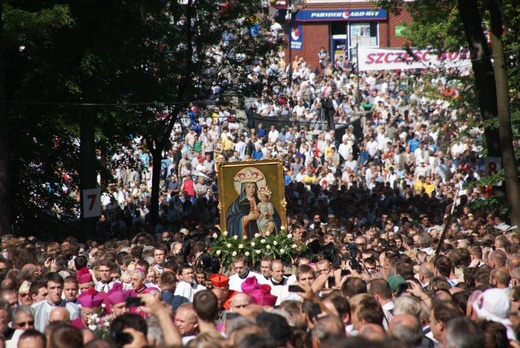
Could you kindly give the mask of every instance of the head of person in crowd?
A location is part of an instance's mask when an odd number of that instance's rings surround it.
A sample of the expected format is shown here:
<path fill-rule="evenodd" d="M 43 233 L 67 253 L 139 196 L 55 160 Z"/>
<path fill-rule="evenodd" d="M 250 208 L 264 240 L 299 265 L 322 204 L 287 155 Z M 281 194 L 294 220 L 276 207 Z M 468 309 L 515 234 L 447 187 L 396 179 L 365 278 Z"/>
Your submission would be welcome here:
<path fill-rule="evenodd" d="M 393 298 L 392 290 L 389 283 L 385 279 L 379 278 L 375 278 L 377 279 L 372 279 L 368 282 L 367 287 L 368 293 L 372 295 L 382 306 L 390 302 L 392 302 Z"/>
<path fill-rule="evenodd" d="M 449 348 L 485 348 L 486 338 L 484 332 L 476 323 L 464 317 L 457 317 L 448 321 L 444 341 L 444 347 Z"/>
<path fill-rule="evenodd" d="M 199 327 L 196 313 L 193 307 L 193 303 L 185 303 L 180 305 L 175 314 L 175 318 L 174 323 L 178 330 L 181 336 L 194 336 L 198 333 Z"/>
<path fill-rule="evenodd" d="M 89 321 L 89 317 L 95 314 L 100 314 L 101 310 L 101 305 L 104 301 L 104 297 L 99 293 L 93 289 L 91 289 L 87 292 L 82 294 L 78 297 L 78 301 L 81 306 L 81 318 L 86 325 Z"/>
<path fill-rule="evenodd" d="M 375 298 L 368 294 L 359 294 L 352 297 L 349 301 L 350 307 L 351 307 L 352 323 L 354 327 L 357 331 L 361 331 L 362 327 L 368 324 L 375 324 L 383 327 L 384 313 L 382 308 Z"/>
<path fill-rule="evenodd" d="M 322 259 L 317 262 L 317 272 L 321 275 L 325 274 L 326 275 L 331 275 L 332 273 L 332 265 L 330 261 L 326 259 Z"/>
<path fill-rule="evenodd" d="M 230 292 L 229 285 L 229 277 L 226 276 L 222 274 L 212 274 L 210 277 L 211 284 L 213 289 L 217 289 L 221 290 L 224 294 L 226 298 L 228 297 Z"/>
<path fill-rule="evenodd" d="M 243 255 L 239 254 L 240 255 L 236 255 L 233 259 L 233 266 L 236 273 L 239 277 L 246 277 L 250 270 L 250 267 L 248 259 Z"/>
<path fill-rule="evenodd" d="M 218 303 L 218 307 L 220 311 L 224 311 L 227 309 L 224 307 L 225 301 L 226 303 L 227 296 L 225 296 L 225 294 L 221 289 L 217 289 L 213 288 L 211 290 L 215 295 L 217 297 Z"/>
<path fill-rule="evenodd" d="M 30 306 L 24 305 L 20 305 L 13 309 L 13 320 L 12 325 L 14 329 L 25 330 L 30 329 L 34 329 L 34 324 L 35 322 L 34 318 L 34 314 Z"/>
<path fill-rule="evenodd" d="M 388 333 L 389 332 L 390 336 L 394 337 L 400 341 L 408 348 L 419 347 L 422 345 L 424 337 L 422 327 L 420 322 L 418 318 L 410 314 L 400 314 L 395 316 L 390 320 Z"/>
<path fill-rule="evenodd" d="M 86 292 L 87 291 L 91 288 L 93 288 L 94 284 L 92 275 L 86 267 L 84 267 L 79 270 L 76 274 L 78 290 L 78 293 Z"/>
<path fill-rule="evenodd" d="M 447 301 L 434 301 L 431 309 L 430 310 L 430 316 L 429 320 L 430 324 L 430 328 L 434 338 L 440 342 L 444 345 L 447 342 L 445 341 L 447 329 L 447 325 L 449 321 L 455 318 L 462 317 L 463 315 L 460 310 L 453 302 Z"/>
<path fill-rule="evenodd" d="M 347 299 L 338 291 L 334 291 L 328 295 L 323 299 L 323 305 L 327 307 L 333 315 L 337 316 L 341 321 L 345 327 L 351 323 L 351 312 L 350 305 Z"/>
<path fill-rule="evenodd" d="M 18 340 L 18 348 L 46 348 L 47 344 L 47 340 L 46 336 L 42 333 L 34 329 L 26 329 L 20 336 Z"/>
<path fill-rule="evenodd" d="M 171 255 L 174 256 L 182 255 L 183 246 L 182 242 L 175 242 L 172 244 L 171 251 Z"/>
<path fill-rule="evenodd" d="M 507 331 L 506 327 L 502 324 L 496 322 L 490 321 L 484 321 L 480 323 L 480 327 L 484 333 L 485 347 L 488 348 L 506 348 L 510 347 L 509 339 L 507 335 Z"/>
<path fill-rule="evenodd" d="M 158 285 L 162 291 L 166 291 L 175 292 L 176 287 L 177 279 L 174 272 L 169 271 L 165 271 L 159 276 L 158 281 Z"/>
<path fill-rule="evenodd" d="M 143 293 L 146 289 L 147 288 L 145 284 L 146 279 L 145 274 L 141 269 L 136 269 L 131 272 L 131 280 L 133 291 L 134 291 L 138 294 L 139 294 Z"/>
<path fill-rule="evenodd" d="M 240 309 L 248 307 L 252 302 L 251 298 L 248 294 L 242 293 L 237 293 L 231 298 L 230 303 L 230 311 L 235 312 L 240 311 Z"/>
<path fill-rule="evenodd" d="M 271 265 L 272 261 L 273 261 L 271 256 L 268 255 L 263 257 L 260 263 L 260 271 L 261 275 L 263 275 L 265 279 L 270 279 L 271 277 Z"/>
<path fill-rule="evenodd" d="M 195 268 L 195 280 L 197 284 L 204 285 L 205 287 L 206 279 L 206 273 L 203 267 L 201 266 Z"/>
<path fill-rule="evenodd" d="M 284 267 L 283 263 L 279 260 L 273 260 L 271 263 L 271 281 L 275 284 L 279 284 L 283 282 L 285 278 L 284 275 Z"/>
<path fill-rule="evenodd" d="M 310 266 L 306 264 L 304 264 L 297 267 L 295 275 L 298 283 L 302 284 L 312 285 L 316 278 L 316 274 L 314 269 Z"/>
<path fill-rule="evenodd" d="M 166 256 L 168 251 L 167 247 L 164 245 L 159 245 L 158 247 L 154 249 L 153 258 L 154 256 L 154 262 L 156 265 L 163 266 L 166 260 Z"/>
<path fill-rule="evenodd" d="M 497 249 L 499 250 L 494 250 L 489 253 L 488 258 L 487 264 L 491 267 L 495 269 L 498 268 L 506 267 L 507 255 L 503 250 Z"/>
<path fill-rule="evenodd" d="M 76 302 L 78 295 L 79 291 L 79 287 L 77 278 L 72 276 L 69 276 L 64 279 L 63 294 L 64 297 L 67 302 Z"/>
<path fill-rule="evenodd" d="M 18 300 L 21 305 L 31 305 L 33 302 L 32 298 L 30 294 L 30 288 L 31 284 L 26 280 L 24 280 L 20 286 L 18 290 Z"/>
<path fill-rule="evenodd" d="M 109 284 L 112 280 L 112 274 L 113 262 L 109 260 L 105 259 L 104 259 L 99 262 L 97 269 L 98 277 L 98 278 L 101 283 L 105 284 Z"/>
<path fill-rule="evenodd" d="M 154 268 L 150 268 L 147 273 L 146 276 L 146 282 L 148 282 L 150 284 L 156 284 L 157 282 L 158 273 L 160 273 Z"/>
<path fill-rule="evenodd" d="M 419 319 L 422 327 L 428 326 L 429 322 L 429 312 L 430 308 L 425 302 L 420 300 L 413 296 L 400 296 L 394 300 L 394 307 L 393 312 L 394 316 L 405 314 L 409 314 Z"/>
<path fill-rule="evenodd" d="M 51 310 L 51 311 L 49 315 L 49 323 L 60 322 L 70 322 L 70 313 L 66 308 L 62 307 L 56 307 Z"/>
<path fill-rule="evenodd" d="M 445 279 L 449 279 L 453 274 L 452 275 L 453 268 L 453 264 L 452 262 L 447 256 L 443 255 L 437 255 L 433 260 L 435 275 L 441 276 L 447 278 Z"/>
<path fill-rule="evenodd" d="M 16 308 L 19 305 L 17 292 L 15 290 L 7 289 L 2 289 L 4 290 L 0 290 L 0 297 L 5 300 L 9 303 L 12 309 Z"/>
<path fill-rule="evenodd" d="M 150 264 L 146 258 L 144 258 L 136 262 L 134 270 L 139 270 L 143 272 L 146 276 L 148 274 L 150 267 L 151 269 Z M 149 248 L 151 249 L 152 247 Z M 148 250 L 150 251 L 152 250 Z"/>
<path fill-rule="evenodd" d="M 430 281 L 434 276 L 434 272 L 435 272 L 433 263 L 429 262 L 422 262 L 419 268 L 418 277 L 419 280 L 423 286 L 428 286 L 428 285 Z"/>
<path fill-rule="evenodd" d="M 21 278 L 30 281 L 30 282 L 37 278 L 41 276 L 41 271 L 40 266 L 37 265 L 32 263 L 25 263 L 21 268 L 21 275 L 20 273 Z"/>
<path fill-rule="evenodd" d="M 181 281 L 191 284 L 194 282 L 195 275 L 194 274 L 194 270 L 192 266 L 186 264 L 180 267 L 177 276 L 178 280 Z"/>
<path fill-rule="evenodd" d="M 47 294 L 46 299 L 50 305 L 58 305 L 63 301 L 61 297 L 62 295 L 64 281 L 60 274 L 56 272 L 52 272 L 47 274 L 46 279 L 46 284 Z"/>
<path fill-rule="evenodd" d="M 256 322 L 259 327 L 264 329 L 268 334 L 268 335 L 274 339 L 276 343 L 276 347 L 287 347 L 289 343 L 291 338 L 291 334 L 292 330 L 287 321 L 284 317 L 278 314 L 263 312 L 256 317 Z"/>
<path fill-rule="evenodd" d="M 126 313 L 115 318 L 110 325 L 110 331 L 111 343 L 118 347 L 124 348 L 128 348 L 134 345 L 145 346 L 148 344 L 147 336 L 148 332 L 148 326 L 146 320 L 138 314 Z M 131 341 L 121 342 L 120 339 L 126 336 L 121 334 L 126 333 L 130 333 Z"/>
<path fill-rule="evenodd" d="M 170 261 L 166 261 L 163 268 L 163 272 L 169 271 L 175 274 L 177 273 L 179 268 L 180 268 L 180 264 L 178 263 L 174 260 L 168 260 Z"/>
<path fill-rule="evenodd" d="M 106 298 L 110 305 L 110 309 L 112 313 L 115 317 L 119 316 L 128 312 L 128 308 L 126 306 L 126 299 L 129 295 L 128 291 L 123 291 L 119 282 L 107 293 Z"/>
<path fill-rule="evenodd" d="M 354 277 L 347 277 L 341 286 L 341 290 L 342 294 L 349 302 L 351 298 L 359 294 L 363 294 L 367 293 L 367 286 L 366 282 L 362 278 Z"/>
<path fill-rule="evenodd" d="M 219 312 L 218 299 L 216 295 L 210 290 L 203 290 L 196 293 L 194 297 L 193 304 L 193 308 L 197 316 L 200 329 L 204 331 L 209 328 L 214 328 L 214 324 L 216 319 Z"/>
<path fill-rule="evenodd" d="M 4 335 L 4 337 L 6 336 L 6 332 L 10 329 L 9 326 L 10 321 L 11 323 L 12 317 L 12 311 L 10 306 L 8 302 L 2 299 L 0 299 L 0 334 Z"/>

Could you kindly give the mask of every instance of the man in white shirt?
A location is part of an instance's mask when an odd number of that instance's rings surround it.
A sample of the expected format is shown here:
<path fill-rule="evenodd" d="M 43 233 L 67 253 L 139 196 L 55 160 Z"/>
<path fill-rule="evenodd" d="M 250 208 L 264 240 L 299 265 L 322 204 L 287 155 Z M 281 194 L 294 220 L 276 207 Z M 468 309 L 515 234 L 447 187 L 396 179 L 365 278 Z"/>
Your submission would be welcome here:
<path fill-rule="evenodd" d="M 357 171 L 358 167 L 357 161 L 354 158 L 353 154 L 351 152 L 348 156 L 348 157 L 344 163 L 344 168 L 346 169 L 347 167 L 351 169 L 351 171 Z"/>
<path fill-rule="evenodd" d="M 35 329 L 42 332 L 48 324 L 50 312 L 57 307 L 64 307 L 69 311 L 71 320 L 73 320 L 80 317 L 80 306 L 62 299 L 62 293 L 64 282 L 63 278 L 56 272 L 52 272 L 46 275 L 47 282 L 46 285 L 48 293 L 45 299 L 32 305 L 31 307 L 34 311 Z"/>
<path fill-rule="evenodd" d="M 260 270 L 261 274 L 258 278 L 258 283 L 261 284 L 270 284 L 271 276 L 271 269 L 272 257 L 270 256 L 265 256 L 261 261 Z"/>
<path fill-rule="evenodd" d="M 348 139 L 345 137 L 342 138 L 342 143 L 339 145 L 338 152 L 346 162 L 347 158 L 348 160 L 348 156 L 352 153 L 352 146 L 348 143 Z"/>
<path fill-rule="evenodd" d="M 239 140 L 235 146 L 235 151 L 237 151 L 239 155 L 239 159 L 241 160 L 245 160 L 245 154 L 247 146 L 247 145 L 244 140 L 244 136 L 242 134 L 239 138 Z M 271 137 L 270 135 L 269 137 Z M 270 133 L 271 135 L 271 132 Z"/>
<path fill-rule="evenodd" d="M 273 260 L 271 263 L 271 274 L 270 285 L 275 286 L 282 286 L 287 285 L 287 277 L 285 277 L 283 263 L 279 260 Z"/>
<path fill-rule="evenodd" d="M 175 290 L 174 295 L 179 296 L 186 298 L 189 302 L 193 302 L 194 290 L 192 286 L 194 279 L 194 271 L 192 266 L 186 265 L 179 269 L 177 276 L 178 280 L 177 286 Z"/>
<path fill-rule="evenodd" d="M 106 260 L 100 260 L 97 271 L 99 272 L 100 281 L 96 283 L 95 287 L 95 291 L 107 293 L 110 289 L 111 290 L 113 286 L 116 281 L 115 281 L 112 276 L 114 265 L 112 261 Z"/>
<path fill-rule="evenodd" d="M 279 134 L 279 133 L 275 128 L 275 126 L 271 126 L 268 136 L 269 142 L 274 144 L 278 140 Z"/>
<path fill-rule="evenodd" d="M 166 247 L 162 245 L 161 245 L 154 249 L 154 263 L 153 267 L 160 275 L 163 271 L 163 267 L 166 260 L 165 261 L 167 251 Z"/>
<path fill-rule="evenodd" d="M 388 330 L 388 325 L 393 316 L 394 303 L 392 299 L 392 290 L 389 284 L 384 278 L 380 278 L 370 280 L 367 286 L 368 293 L 370 293 L 379 303 L 382 307 L 384 313 L 384 317 L 383 326 Z"/>
<path fill-rule="evenodd" d="M 252 271 L 250 271 L 248 262 L 245 256 L 238 254 L 233 259 L 233 266 L 235 269 L 236 273 L 230 277 L 229 282 L 229 289 L 235 291 L 242 292 L 241 286 L 245 279 L 252 276 L 256 277 L 260 282 L 261 278 L 260 275 Z"/>
<path fill-rule="evenodd" d="M 370 136 L 368 142 L 367 140 L 366 149 L 367 150 L 371 159 L 377 157 L 378 151 L 378 144 L 376 140 L 375 140 L 373 136 Z"/>
<path fill-rule="evenodd" d="M 300 99 L 297 104 L 298 105 L 294 106 L 293 111 L 295 113 L 298 118 L 300 118 L 303 116 L 306 109 L 306 106 L 304 105 L 302 100 Z"/>

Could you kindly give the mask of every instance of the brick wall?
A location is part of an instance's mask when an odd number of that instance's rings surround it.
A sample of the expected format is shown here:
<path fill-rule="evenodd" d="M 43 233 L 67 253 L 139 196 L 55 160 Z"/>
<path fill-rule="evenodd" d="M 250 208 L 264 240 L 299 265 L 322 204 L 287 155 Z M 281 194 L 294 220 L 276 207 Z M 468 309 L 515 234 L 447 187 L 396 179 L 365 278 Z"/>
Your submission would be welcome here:
<path fill-rule="evenodd" d="M 303 47 L 301 51 L 292 50 L 292 57 L 298 56 L 303 57 L 307 61 L 307 65 L 311 67 L 317 67 L 319 64 L 317 54 L 321 46 L 324 46 L 330 54 L 329 22 L 318 22 L 320 23 L 313 22 L 301 23 L 303 31 Z M 407 23 L 413 23 L 411 16 L 408 12 L 403 11 L 397 16 L 389 11 L 387 21 L 379 21 L 379 46 L 382 48 L 386 47 L 399 48 L 405 44 L 405 38 L 395 37 L 395 27 Z M 370 4 L 364 3 L 362 4 L 350 4 L 349 7 L 368 8 L 374 6 Z M 287 48 L 286 53 L 286 61 L 289 62 L 289 53 Z M 319 6 L 317 5 L 312 8 L 323 8 L 323 5 Z M 285 41 L 288 39 L 286 34 Z"/>
<path fill-rule="evenodd" d="M 304 57 L 307 63 L 307 66 L 314 68 L 319 66 L 318 52 L 323 45 L 328 52 L 330 51 L 329 46 L 329 27 L 328 23 L 325 22 L 321 23 L 302 23 L 303 33 L 303 46 L 301 51 L 297 51 L 293 51 L 293 57 L 296 52 L 300 54 L 299 55 Z"/>
<path fill-rule="evenodd" d="M 407 11 L 402 11 L 397 17 L 393 14 L 389 13 L 389 17 L 387 22 L 388 24 L 385 23 L 385 26 L 389 26 L 390 32 L 390 44 L 386 46 L 386 42 L 385 40 L 385 45 L 381 45 L 381 47 L 392 47 L 394 48 L 401 47 L 405 44 L 406 40 L 400 37 L 395 37 L 395 27 L 398 26 L 403 25 L 403 23 L 411 24 L 413 21 L 411 16 Z M 384 39 L 386 40 L 386 35 Z"/>

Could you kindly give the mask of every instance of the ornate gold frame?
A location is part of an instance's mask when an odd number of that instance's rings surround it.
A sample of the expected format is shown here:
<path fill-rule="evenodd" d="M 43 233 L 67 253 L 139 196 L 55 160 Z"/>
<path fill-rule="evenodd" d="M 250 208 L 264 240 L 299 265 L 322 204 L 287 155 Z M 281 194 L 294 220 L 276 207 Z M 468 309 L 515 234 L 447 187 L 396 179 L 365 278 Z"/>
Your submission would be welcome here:
<path fill-rule="evenodd" d="M 216 170 L 218 174 L 217 182 L 218 184 L 219 202 L 218 207 L 220 214 L 220 227 L 222 231 L 227 231 L 227 212 L 230 206 L 238 196 L 234 184 L 235 175 L 242 170 L 251 167 L 255 168 L 262 172 L 265 177 L 265 180 L 268 186 L 272 191 L 272 195 L 270 201 L 279 214 L 281 223 L 281 227 L 287 229 L 286 202 L 285 196 L 284 175 L 282 161 L 278 159 L 270 160 L 255 160 L 228 162 L 222 162 L 217 164 Z"/>

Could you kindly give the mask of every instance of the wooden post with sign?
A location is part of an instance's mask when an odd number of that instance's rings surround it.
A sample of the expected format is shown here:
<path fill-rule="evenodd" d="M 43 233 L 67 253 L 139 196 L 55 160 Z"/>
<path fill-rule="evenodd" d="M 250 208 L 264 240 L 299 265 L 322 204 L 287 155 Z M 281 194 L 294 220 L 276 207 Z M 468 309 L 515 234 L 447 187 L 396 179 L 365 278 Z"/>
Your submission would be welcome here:
<path fill-rule="evenodd" d="M 82 218 L 92 218 L 101 216 L 101 191 L 98 187 L 93 189 L 86 189 L 82 191 Z"/>

